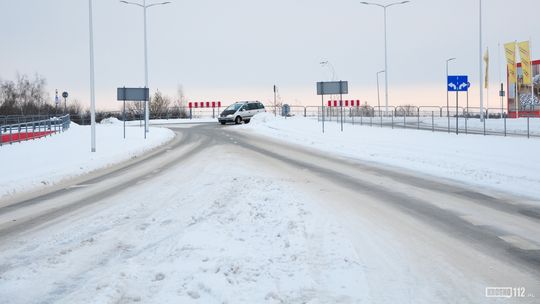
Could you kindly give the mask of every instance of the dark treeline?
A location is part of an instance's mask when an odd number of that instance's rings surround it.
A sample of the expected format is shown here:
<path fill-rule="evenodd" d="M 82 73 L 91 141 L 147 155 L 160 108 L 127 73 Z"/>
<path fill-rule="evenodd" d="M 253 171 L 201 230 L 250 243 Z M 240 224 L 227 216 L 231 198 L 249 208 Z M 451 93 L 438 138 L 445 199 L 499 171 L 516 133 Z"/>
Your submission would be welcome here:
<path fill-rule="evenodd" d="M 15 81 L 0 79 L 0 115 L 53 115 L 64 110 L 60 105 L 57 110 L 54 104 L 50 102 L 50 97 L 46 90 L 46 78 L 36 74 L 33 78 L 26 75 L 18 75 Z M 68 112 L 75 114 L 79 114 L 82 110 L 79 104 L 76 100 L 69 101 Z"/>
<path fill-rule="evenodd" d="M 26 75 L 17 75 L 16 81 L 0 79 L 0 116 L 15 115 L 41 115 L 54 116 L 64 114 L 64 101 L 60 96 L 60 102 L 57 108 L 46 88 L 46 79 L 40 75 L 36 74 L 33 78 Z M 183 92 L 182 86 L 178 86 L 178 96 L 174 101 L 169 97 L 162 94 L 159 90 L 154 93 L 151 99 L 150 106 L 150 113 L 151 117 L 170 117 L 183 118 L 188 117 L 186 106 L 187 101 Z M 71 114 L 73 118 L 90 116 L 89 109 L 83 109 L 79 102 L 73 98 L 69 98 L 67 104 L 67 113 Z M 128 113 L 130 117 L 142 115 L 143 111 L 142 103 L 136 102 L 129 102 Z M 118 112 L 96 111 L 97 117 L 105 117 L 109 115 L 118 116 Z"/>

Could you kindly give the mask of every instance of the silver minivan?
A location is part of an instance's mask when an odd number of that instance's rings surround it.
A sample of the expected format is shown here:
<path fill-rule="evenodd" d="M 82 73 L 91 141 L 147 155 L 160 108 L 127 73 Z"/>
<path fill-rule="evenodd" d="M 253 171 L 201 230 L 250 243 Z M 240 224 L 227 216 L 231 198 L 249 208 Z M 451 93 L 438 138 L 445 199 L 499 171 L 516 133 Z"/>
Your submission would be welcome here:
<path fill-rule="evenodd" d="M 252 117 L 257 114 L 266 111 L 264 106 L 261 102 L 257 101 L 246 101 L 244 102 L 237 102 L 233 104 L 228 107 L 222 112 L 218 118 L 219 123 L 223 125 L 229 122 L 233 122 L 236 124 L 245 123 L 249 123 Z"/>

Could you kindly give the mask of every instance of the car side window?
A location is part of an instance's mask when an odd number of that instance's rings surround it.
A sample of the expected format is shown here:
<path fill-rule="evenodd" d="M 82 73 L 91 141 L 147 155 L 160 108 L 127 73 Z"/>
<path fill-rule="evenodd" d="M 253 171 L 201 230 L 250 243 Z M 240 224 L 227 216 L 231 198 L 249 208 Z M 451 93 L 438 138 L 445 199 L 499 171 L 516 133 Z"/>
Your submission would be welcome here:
<path fill-rule="evenodd" d="M 257 104 L 253 103 L 249 104 L 248 105 L 248 110 L 256 110 L 258 108 Z"/>
<path fill-rule="evenodd" d="M 258 109 L 264 109 L 264 105 L 262 103 L 258 103 L 260 104 L 256 104 L 258 105 Z"/>

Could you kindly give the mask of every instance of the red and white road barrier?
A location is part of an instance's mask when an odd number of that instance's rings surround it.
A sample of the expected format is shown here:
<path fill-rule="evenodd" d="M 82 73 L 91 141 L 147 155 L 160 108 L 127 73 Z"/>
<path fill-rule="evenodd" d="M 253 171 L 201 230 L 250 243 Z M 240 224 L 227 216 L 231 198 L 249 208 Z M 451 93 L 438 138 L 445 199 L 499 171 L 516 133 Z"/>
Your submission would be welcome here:
<path fill-rule="evenodd" d="M 192 112 L 194 108 L 196 109 L 200 108 L 201 109 L 207 108 L 205 109 L 212 109 L 212 116 L 214 119 L 216 115 L 215 110 L 217 108 L 219 112 L 219 108 L 221 108 L 221 101 L 206 101 L 204 102 L 190 102 L 188 103 L 190 118 L 191 120 L 193 117 L 193 112 Z"/>
<path fill-rule="evenodd" d="M 341 101 L 335 100 L 330 100 L 327 102 L 327 106 L 330 107 L 341 107 L 342 104 L 343 106 L 344 107 L 360 107 L 361 105 L 360 100 L 346 100 L 339 102 Z"/>
<path fill-rule="evenodd" d="M 221 108 L 221 101 L 208 101 L 204 102 L 190 102 L 189 101 L 188 106 L 190 109 L 195 108 Z"/>

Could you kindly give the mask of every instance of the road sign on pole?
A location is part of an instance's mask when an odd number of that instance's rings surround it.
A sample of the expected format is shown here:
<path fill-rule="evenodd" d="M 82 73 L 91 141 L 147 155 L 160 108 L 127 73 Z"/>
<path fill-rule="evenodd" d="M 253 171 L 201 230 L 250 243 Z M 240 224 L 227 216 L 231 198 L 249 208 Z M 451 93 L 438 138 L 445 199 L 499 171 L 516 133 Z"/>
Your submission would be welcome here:
<path fill-rule="evenodd" d="M 329 82 L 318 82 L 317 85 L 317 95 L 329 95 L 348 94 L 348 82 L 346 81 L 333 81 Z"/>
<path fill-rule="evenodd" d="M 69 95 L 68 92 L 64 91 L 62 94 L 62 96 L 64 99 L 64 114 L 67 113 L 67 99 Z"/>
<path fill-rule="evenodd" d="M 147 88 L 127 88 L 123 87 L 121 88 L 117 88 L 117 100 L 120 101 L 124 100 L 131 101 L 147 101 L 149 98 L 149 89 Z"/>
<path fill-rule="evenodd" d="M 470 84 L 468 80 L 468 76 L 464 75 L 454 75 L 452 76 L 448 76 L 447 85 L 447 90 L 450 92 L 456 92 L 456 114 L 455 112 L 456 120 L 456 134 L 459 134 L 459 92 L 468 92 L 469 88 L 470 88 Z"/>
<path fill-rule="evenodd" d="M 448 76 L 447 86 L 448 90 L 448 91 L 453 92 L 468 91 L 470 84 L 468 81 L 468 76 L 460 75 L 458 76 Z"/>
<path fill-rule="evenodd" d="M 348 94 L 348 81 L 332 81 L 330 82 L 317 82 L 317 95 L 321 95 L 322 101 L 321 107 L 322 115 L 322 131 L 324 134 L 324 122 L 325 118 L 324 111 L 324 95 L 329 95 L 340 94 L 341 120 L 341 131 L 343 131 L 343 107 L 342 94 Z"/>
<path fill-rule="evenodd" d="M 149 89 L 147 88 L 129 88 L 124 87 L 120 88 L 117 88 L 117 100 L 119 101 L 123 101 L 124 103 L 124 139 L 125 137 L 125 101 L 148 101 L 149 99 Z M 146 140 L 146 129 L 144 133 L 144 137 Z"/>

